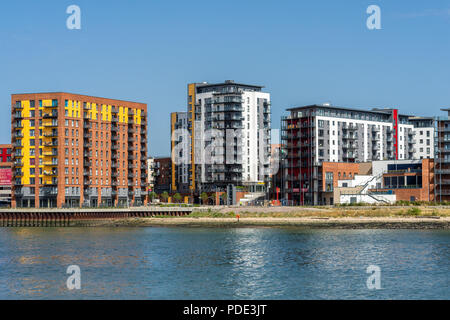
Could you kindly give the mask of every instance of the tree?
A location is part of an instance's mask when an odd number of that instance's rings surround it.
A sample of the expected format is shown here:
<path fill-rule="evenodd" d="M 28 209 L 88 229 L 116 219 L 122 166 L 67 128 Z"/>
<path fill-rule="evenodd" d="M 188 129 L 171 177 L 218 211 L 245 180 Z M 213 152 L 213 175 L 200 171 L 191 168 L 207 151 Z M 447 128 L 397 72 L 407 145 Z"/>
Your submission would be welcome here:
<path fill-rule="evenodd" d="M 208 199 L 208 194 L 206 192 L 202 192 L 200 196 L 200 197 L 202 200 L 203 204 L 205 204 L 205 203 Z"/>
<path fill-rule="evenodd" d="M 220 197 L 222 198 L 224 204 L 228 203 L 227 202 L 227 193 L 223 193 Z"/>
<path fill-rule="evenodd" d="M 215 192 L 214 194 L 212 194 L 209 198 L 214 205 L 217 205 L 216 201 L 217 201 Z"/>
<path fill-rule="evenodd" d="M 173 197 L 176 202 L 180 202 L 182 198 L 182 196 L 178 193 L 176 193 Z"/>
<path fill-rule="evenodd" d="M 161 195 L 162 199 L 163 197 L 164 202 L 168 202 L 167 201 L 169 197 L 169 196 L 168 192 L 164 191 Z"/>
<path fill-rule="evenodd" d="M 152 192 L 149 193 L 149 198 L 151 202 L 157 197 L 157 194 L 156 193 L 152 191 Z"/>

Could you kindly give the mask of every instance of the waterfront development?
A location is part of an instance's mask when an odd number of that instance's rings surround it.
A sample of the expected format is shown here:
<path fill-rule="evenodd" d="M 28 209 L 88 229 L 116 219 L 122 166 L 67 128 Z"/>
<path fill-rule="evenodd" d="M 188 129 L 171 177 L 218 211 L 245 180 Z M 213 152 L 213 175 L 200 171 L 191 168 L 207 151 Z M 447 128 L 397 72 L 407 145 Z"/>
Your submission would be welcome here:
<path fill-rule="evenodd" d="M 0 299 L 288 299 L 448 299 L 450 295 L 448 282 L 450 251 L 450 230 L 313 230 L 294 228 L 120 228 L 0 228 Z M 71 265 L 78 265 L 81 270 L 81 290 L 68 290 L 66 268 Z M 377 265 L 381 271 L 381 290 L 368 290 L 366 283 L 369 275 L 366 270 L 369 265 Z"/>

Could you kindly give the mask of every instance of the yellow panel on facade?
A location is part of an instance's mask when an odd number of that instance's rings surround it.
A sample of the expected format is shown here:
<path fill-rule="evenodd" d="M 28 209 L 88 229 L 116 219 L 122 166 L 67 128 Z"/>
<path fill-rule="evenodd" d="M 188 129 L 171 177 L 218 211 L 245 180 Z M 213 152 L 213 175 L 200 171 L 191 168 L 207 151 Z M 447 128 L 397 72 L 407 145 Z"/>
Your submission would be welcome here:
<path fill-rule="evenodd" d="M 29 151 L 30 147 L 29 143 L 30 135 L 30 120 L 23 120 L 22 123 L 23 126 L 22 131 L 23 136 L 22 141 L 22 147 L 21 151 L 23 156 L 22 160 L 23 162 L 23 166 L 22 170 L 23 174 L 22 181 L 23 184 L 29 184 L 30 178 L 30 158 Z M 24 116 L 29 116 L 30 110 L 30 101 L 26 100 L 21 102 L 22 103 L 23 111 L 22 111 Z"/>

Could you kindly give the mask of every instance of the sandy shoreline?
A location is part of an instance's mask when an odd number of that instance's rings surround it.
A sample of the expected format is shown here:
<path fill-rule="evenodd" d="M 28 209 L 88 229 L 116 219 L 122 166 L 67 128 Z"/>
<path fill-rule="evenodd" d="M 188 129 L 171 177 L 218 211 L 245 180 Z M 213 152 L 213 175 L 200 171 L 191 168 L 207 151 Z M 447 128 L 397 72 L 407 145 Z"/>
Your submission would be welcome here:
<path fill-rule="evenodd" d="M 214 227 L 231 228 L 254 227 L 289 227 L 312 228 L 356 229 L 450 229 L 450 217 L 362 217 L 356 218 L 352 217 L 338 218 L 310 217 L 303 217 L 275 218 L 269 217 L 247 218 L 241 218 L 239 222 L 234 218 L 184 217 L 157 218 L 135 218 L 108 220 L 92 220 L 76 221 L 73 226 L 136 227 Z"/>

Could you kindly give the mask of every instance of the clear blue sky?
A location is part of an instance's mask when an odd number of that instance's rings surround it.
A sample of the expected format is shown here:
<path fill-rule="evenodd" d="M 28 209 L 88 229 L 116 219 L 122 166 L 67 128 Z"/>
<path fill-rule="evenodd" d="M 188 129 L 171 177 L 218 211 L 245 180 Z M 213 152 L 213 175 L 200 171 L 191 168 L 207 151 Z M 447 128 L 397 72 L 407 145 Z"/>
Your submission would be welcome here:
<path fill-rule="evenodd" d="M 353 107 L 398 107 L 400 112 L 431 116 L 443 114 L 439 109 L 450 105 L 450 0 L 415 1 L 319 1 L 265 1 L 261 0 L 123 1 L 76 0 L 68 1 L 3 1 L 0 11 L 0 100 L 5 112 L 0 121 L 1 142 L 10 142 L 10 93 L 62 91 L 143 102 L 149 104 L 149 154 L 155 156 L 169 155 L 169 113 L 186 109 L 186 87 L 189 82 L 216 82 L 228 79 L 265 86 L 272 96 L 273 114 L 273 128 L 278 128 L 280 117 L 288 107 L 316 103 L 330 102 L 335 105 Z M 72 4 L 80 5 L 82 13 L 82 29 L 78 31 L 66 29 L 66 8 Z M 382 30 L 369 31 L 366 27 L 366 9 L 372 3 L 381 7 Z"/>

